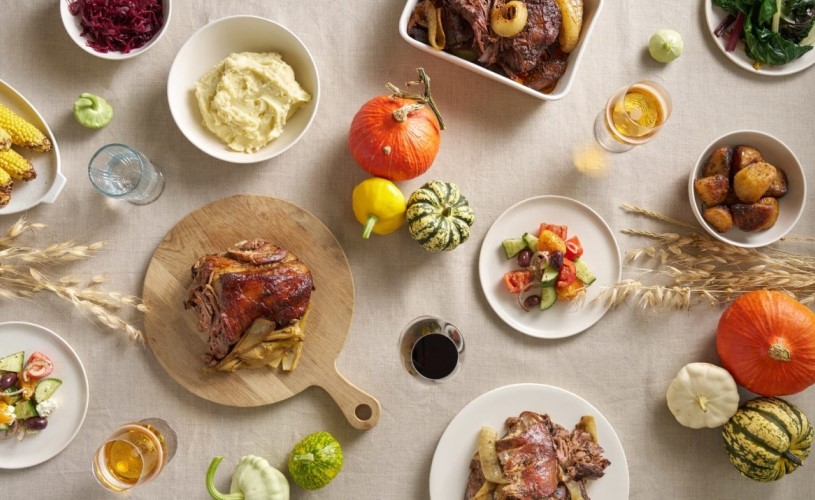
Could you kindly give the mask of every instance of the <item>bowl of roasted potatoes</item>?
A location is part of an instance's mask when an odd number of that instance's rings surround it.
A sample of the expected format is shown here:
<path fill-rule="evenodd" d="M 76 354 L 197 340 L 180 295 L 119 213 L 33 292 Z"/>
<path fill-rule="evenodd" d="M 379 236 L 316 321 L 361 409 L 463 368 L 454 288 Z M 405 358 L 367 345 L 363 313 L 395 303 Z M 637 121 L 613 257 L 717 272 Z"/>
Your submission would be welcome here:
<path fill-rule="evenodd" d="M 798 221 L 803 212 L 806 198 L 806 181 L 802 166 L 795 154 L 780 140 L 766 133 L 752 130 L 741 130 L 726 134 L 713 141 L 700 155 L 689 177 L 688 188 L 692 211 L 703 228 L 715 238 L 735 246 L 751 248 L 764 246 L 774 243 L 789 233 Z"/>

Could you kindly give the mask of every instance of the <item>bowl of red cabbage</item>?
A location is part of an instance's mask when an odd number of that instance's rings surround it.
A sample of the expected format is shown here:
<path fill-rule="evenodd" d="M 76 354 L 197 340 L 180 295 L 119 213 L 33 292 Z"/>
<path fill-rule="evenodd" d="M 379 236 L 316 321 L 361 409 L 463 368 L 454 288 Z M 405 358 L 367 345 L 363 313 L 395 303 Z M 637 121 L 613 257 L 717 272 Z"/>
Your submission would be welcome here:
<path fill-rule="evenodd" d="M 79 47 L 90 54 L 104 59 L 117 60 L 132 58 L 147 51 L 158 42 L 164 33 L 170 20 L 172 2 L 168 0 L 144 0 L 137 2 L 130 0 L 60 0 L 60 11 L 63 24 L 69 36 Z"/>

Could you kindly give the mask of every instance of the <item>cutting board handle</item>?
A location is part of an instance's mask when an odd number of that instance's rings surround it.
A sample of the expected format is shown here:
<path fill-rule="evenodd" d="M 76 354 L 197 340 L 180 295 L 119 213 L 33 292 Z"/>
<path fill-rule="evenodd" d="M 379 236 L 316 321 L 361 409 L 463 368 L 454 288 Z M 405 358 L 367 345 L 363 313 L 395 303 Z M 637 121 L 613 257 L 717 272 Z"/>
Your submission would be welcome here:
<path fill-rule="evenodd" d="M 349 423 L 355 428 L 361 430 L 367 430 L 375 426 L 380 419 L 381 409 L 379 402 L 373 397 L 360 389 L 350 382 L 340 373 L 335 364 L 333 372 L 330 370 L 326 370 L 327 379 L 320 382 L 320 386 L 331 396 L 341 409 Z"/>

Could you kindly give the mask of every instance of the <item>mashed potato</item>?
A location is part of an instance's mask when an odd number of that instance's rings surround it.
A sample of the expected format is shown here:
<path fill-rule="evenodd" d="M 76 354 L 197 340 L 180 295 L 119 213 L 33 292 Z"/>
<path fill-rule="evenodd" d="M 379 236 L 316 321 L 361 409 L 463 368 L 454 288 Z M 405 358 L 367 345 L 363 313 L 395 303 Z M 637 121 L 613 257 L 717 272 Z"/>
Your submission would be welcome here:
<path fill-rule="evenodd" d="M 294 71 L 278 53 L 234 53 L 218 64 L 197 82 L 195 93 L 205 126 L 235 151 L 253 152 L 280 136 L 286 123 L 301 106 L 311 100 L 311 95 L 303 89 L 295 79 Z"/>

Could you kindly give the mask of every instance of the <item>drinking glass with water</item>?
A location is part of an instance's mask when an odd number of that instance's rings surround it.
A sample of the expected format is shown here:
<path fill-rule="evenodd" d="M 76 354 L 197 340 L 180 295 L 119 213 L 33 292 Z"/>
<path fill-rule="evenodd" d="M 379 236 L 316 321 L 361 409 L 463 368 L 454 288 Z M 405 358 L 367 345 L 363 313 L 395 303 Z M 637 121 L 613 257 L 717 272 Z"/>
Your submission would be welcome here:
<path fill-rule="evenodd" d="M 162 172 L 145 156 L 137 150 L 124 144 L 109 144 L 99 149 L 90 160 L 88 171 L 91 182 L 98 191 L 111 198 L 125 200 L 134 204 L 141 205 L 149 204 L 157 199 L 163 191 L 164 185 L 164 177 Z"/>

